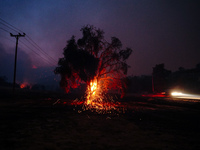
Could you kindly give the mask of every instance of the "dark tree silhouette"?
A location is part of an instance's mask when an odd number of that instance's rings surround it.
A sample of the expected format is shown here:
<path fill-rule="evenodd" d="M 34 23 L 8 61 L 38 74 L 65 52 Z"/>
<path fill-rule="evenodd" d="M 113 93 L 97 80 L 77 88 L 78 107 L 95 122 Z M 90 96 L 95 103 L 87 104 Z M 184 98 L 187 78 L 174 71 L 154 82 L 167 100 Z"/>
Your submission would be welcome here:
<path fill-rule="evenodd" d="M 122 43 L 118 38 L 114 37 L 111 38 L 111 42 L 107 42 L 104 38 L 104 32 L 100 29 L 98 29 L 90 25 L 86 25 L 81 30 L 82 34 L 82 38 L 81 38 L 76 41 L 74 36 L 68 41 L 63 53 L 64 57 L 59 59 L 58 66 L 55 70 L 55 73 L 61 75 L 61 81 L 60 83 L 61 87 L 65 88 L 67 92 L 72 88 L 76 88 L 83 82 L 89 85 L 90 81 L 95 78 L 99 81 L 103 81 L 104 86 L 101 88 L 112 89 L 117 89 L 122 92 L 124 86 L 123 78 L 127 74 L 128 66 L 126 62 L 132 52 L 131 48 L 122 49 Z"/>

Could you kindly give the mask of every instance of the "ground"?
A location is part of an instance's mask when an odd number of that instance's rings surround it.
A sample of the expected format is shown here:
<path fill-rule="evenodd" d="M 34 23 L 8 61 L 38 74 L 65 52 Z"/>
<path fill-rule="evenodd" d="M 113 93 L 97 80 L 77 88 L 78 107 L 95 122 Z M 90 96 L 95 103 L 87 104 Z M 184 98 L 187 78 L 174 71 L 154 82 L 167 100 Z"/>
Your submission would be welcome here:
<path fill-rule="evenodd" d="M 187 101 L 168 98 L 152 98 L 146 97 L 128 96 L 121 100 L 121 103 L 125 111 L 108 113 L 109 114 L 100 114 L 88 111 L 82 111 L 81 106 L 69 105 L 76 96 L 62 95 L 63 96 L 57 95 L 59 93 L 45 92 L 41 93 L 26 91 L 20 94 L 18 93 L 14 95 L 10 92 L 1 90 L 0 111 L 0 118 L 1 122 L 0 127 L 0 149 L 3 150 L 43 150 L 94 149 L 111 149 L 115 150 L 128 149 L 156 149 L 160 150 L 185 149 L 200 149 L 200 120 L 199 115 L 200 109 L 200 102 L 187 100 Z"/>

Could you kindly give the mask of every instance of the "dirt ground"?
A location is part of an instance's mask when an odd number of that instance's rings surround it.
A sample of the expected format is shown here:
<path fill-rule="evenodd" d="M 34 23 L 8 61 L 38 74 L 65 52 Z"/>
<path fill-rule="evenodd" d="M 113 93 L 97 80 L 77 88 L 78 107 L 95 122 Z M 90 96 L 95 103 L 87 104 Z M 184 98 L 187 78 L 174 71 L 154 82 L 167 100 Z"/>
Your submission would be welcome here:
<path fill-rule="evenodd" d="M 200 149 L 200 103 L 195 101 L 186 101 L 167 99 L 145 98 L 135 97 L 131 96 L 126 98 L 122 102 L 122 106 L 127 110 L 123 113 L 114 112 L 110 114 L 99 114 L 88 111 L 82 111 L 81 106 L 67 105 L 71 98 L 65 97 L 60 98 L 59 103 L 55 103 L 59 100 L 55 96 L 40 95 L 34 96 L 29 95 L 25 97 L 21 96 L 12 97 L 12 96 L 5 97 L 5 92 L 0 101 L 0 150 L 55 150 L 104 149 L 114 150 L 137 149 L 167 150 L 180 149 Z"/>

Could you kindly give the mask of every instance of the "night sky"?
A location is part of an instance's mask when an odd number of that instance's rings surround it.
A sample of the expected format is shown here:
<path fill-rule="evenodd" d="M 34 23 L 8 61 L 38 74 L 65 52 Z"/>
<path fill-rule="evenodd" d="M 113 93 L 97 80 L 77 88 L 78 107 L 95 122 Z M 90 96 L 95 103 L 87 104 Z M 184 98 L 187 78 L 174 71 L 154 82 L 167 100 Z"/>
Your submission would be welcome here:
<path fill-rule="evenodd" d="M 164 63 L 166 68 L 173 71 L 178 70 L 179 66 L 187 69 L 194 68 L 196 64 L 200 62 L 200 8 L 199 1 L 189 0 L 0 0 L 0 18 L 24 32 L 43 50 L 52 58 L 47 57 L 44 55 L 39 56 L 32 51 L 36 51 L 39 55 L 41 52 L 34 48 L 25 38 L 21 37 L 19 41 L 18 65 L 17 76 L 17 81 L 27 80 L 27 82 L 34 82 L 34 78 L 42 75 L 44 77 L 50 75 L 55 67 L 57 59 L 62 57 L 63 49 L 66 45 L 66 41 L 74 34 L 77 38 L 81 37 L 80 29 L 85 25 L 90 24 L 105 31 L 105 38 L 109 41 L 112 36 L 116 36 L 121 40 L 124 47 L 129 47 L 133 49 L 133 53 L 128 60 L 128 64 L 132 67 L 128 70 L 128 75 L 150 75 L 153 67 L 157 64 Z M 5 30 L 18 34 L 0 23 L 0 76 L 4 75 L 7 76 L 8 80 L 12 80 L 14 62 L 15 38 L 10 36 Z M 32 50 L 27 48 L 28 45 Z M 33 73 L 37 71 L 37 75 Z"/>

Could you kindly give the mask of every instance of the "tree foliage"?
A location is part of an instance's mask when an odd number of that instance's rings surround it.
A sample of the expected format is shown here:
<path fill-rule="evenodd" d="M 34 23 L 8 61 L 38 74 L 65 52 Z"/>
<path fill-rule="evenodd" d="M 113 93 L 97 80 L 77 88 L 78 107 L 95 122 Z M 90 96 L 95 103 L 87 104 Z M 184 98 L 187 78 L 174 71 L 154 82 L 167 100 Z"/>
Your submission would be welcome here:
<path fill-rule="evenodd" d="M 60 85 L 67 90 L 68 92 L 70 88 L 74 88 L 78 87 L 81 82 L 84 82 L 88 84 L 95 78 L 97 78 L 97 80 L 104 79 L 104 84 L 107 84 L 106 88 L 117 88 L 122 90 L 123 84 L 122 78 L 127 74 L 128 66 L 126 62 L 132 52 L 131 48 L 122 49 L 122 43 L 118 38 L 114 37 L 111 38 L 111 42 L 107 42 L 104 38 L 104 32 L 100 29 L 98 29 L 91 25 L 87 25 L 81 29 L 82 37 L 76 41 L 73 35 L 70 40 L 69 39 L 63 53 L 64 57 L 59 59 L 58 66 L 55 70 L 55 73 L 61 75 L 61 80 Z"/>

